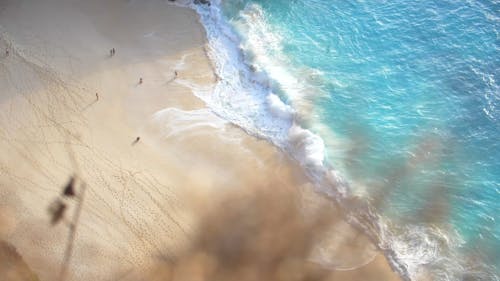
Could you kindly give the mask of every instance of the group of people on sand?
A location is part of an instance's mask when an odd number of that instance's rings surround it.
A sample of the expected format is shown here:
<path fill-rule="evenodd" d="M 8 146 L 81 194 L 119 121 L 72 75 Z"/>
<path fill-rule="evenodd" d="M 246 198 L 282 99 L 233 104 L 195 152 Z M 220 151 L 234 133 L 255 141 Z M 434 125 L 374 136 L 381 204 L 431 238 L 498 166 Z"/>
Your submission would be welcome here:
<path fill-rule="evenodd" d="M 111 49 L 110 50 L 110 57 L 113 57 L 116 53 L 116 51 L 114 47 Z M 177 77 L 178 76 L 178 72 L 176 71 L 174 71 L 174 78 L 171 80 L 175 80 Z M 143 83 L 143 79 L 142 76 L 139 80 L 139 84 L 142 84 Z M 97 100 L 99 99 L 98 96 L 97 92 L 96 95 Z M 8 50 L 6 52 L 8 57 Z"/>
<path fill-rule="evenodd" d="M 115 48 L 111 48 L 113 49 L 110 49 L 110 57 L 113 57 L 116 53 L 116 52 Z M 140 139 L 140 137 L 138 137 L 133 141 L 132 145 L 134 145 L 138 143 Z M 174 78 L 171 80 L 175 80 L 178 76 L 178 73 L 176 69 L 174 72 Z M 141 76 L 139 79 L 139 84 L 141 84 L 143 83 L 143 79 Z M 97 93 L 95 93 L 96 97 L 96 101 L 100 100 L 99 99 L 99 94 Z M 9 53 L 8 48 L 6 51 L 6 54 L 8 57 Z"/>

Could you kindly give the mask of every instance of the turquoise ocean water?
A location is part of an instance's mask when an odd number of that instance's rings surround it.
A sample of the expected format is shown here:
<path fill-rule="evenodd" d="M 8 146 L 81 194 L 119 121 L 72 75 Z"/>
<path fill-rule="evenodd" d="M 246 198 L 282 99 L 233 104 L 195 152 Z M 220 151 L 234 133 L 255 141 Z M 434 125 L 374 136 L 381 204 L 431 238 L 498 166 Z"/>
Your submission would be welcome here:
<path fill-rule="evenodd" d="M 318 190 L 327 193 L 341 201 L 354 196 L 367 202 L 366 214 L 353 212 L 353 221 L 363 225 L 380 240 L 380 245 L 403 275 L 412 280 L 428 274 L 438 280 L 499 280 L 500 262 L 500 16 L 500 2 L 487 0 L 423 1 L 234 0 L 221 2 L 213 1 L 210 7 L 195 6 L 207 31 L 210 55 L 221 80 L 212 94 L 198 93 L 216 113 L 240 126 L 250 133 L 269 140 L 289 153 L 301 163 L 318 185 Z M 372 218 L 371 224 L 360 218 Z"/>

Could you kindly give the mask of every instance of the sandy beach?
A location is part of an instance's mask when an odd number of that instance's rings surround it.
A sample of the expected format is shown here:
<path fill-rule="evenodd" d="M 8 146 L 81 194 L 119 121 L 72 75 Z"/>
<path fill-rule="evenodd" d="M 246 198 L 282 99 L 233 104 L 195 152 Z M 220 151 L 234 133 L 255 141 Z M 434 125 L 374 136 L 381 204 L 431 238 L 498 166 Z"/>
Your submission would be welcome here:
<path fill-rule="evenodd" d="M 174 256 L 188 245 L 196 230 L 200 211 L 227 190 L 240 190 L 251 193 L 253 187 L 281 187 L 295 194 L 310 206 L 325 200 L 313 192 L 312 185 L 296 163 L 268 142 L 247 135 L 244 131 L 217 117 L 186 87 L 186 83 L 197 84 L 209 89 L 217 82 L 210 61 L 206 56 L 204 31 L 194 11 L 159 0 L 137 1 L 112 0 L 106 1 L 22 0 L 0 1 L 0 239 L 13 245 L 40 280 L 58 280 L 68 234 L 68 225 L 63 222 L 51 227 L 48 207 L 60 196 L 62 188 L 72 176 L 76 177 L 76 191 L 86 190 L 67 280 L 139 280 L 141 272 L 155 264 L 159 257 Z M 346 223 L 337 224 L 328 245 L 342 270 L 331 270 L 331 280 L 399 280 L 385 259 L 368 240 Z M 63 198 L 69 219 L 77 204 L 77 199 Z M 360 243 L 353 247 L 352 236 Z M 109 54 L 112 47 L 117 51 L 114 55 Z"/>

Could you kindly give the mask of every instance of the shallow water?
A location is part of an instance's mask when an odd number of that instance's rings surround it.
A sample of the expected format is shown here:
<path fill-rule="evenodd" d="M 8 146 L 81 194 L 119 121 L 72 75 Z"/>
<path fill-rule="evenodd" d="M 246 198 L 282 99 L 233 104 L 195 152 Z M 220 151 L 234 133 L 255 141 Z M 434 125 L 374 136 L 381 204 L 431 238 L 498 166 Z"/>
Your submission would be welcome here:
<path fill-rule="evenodd" d="M 278 0 L 268 1 L 213 1 L 212 7 L 197 8 L 207 32 L 211 50 L 209 54 L 216 64 L 216 71 L 221 79 L 212 94 L 198 93 L 218 115 L 242 127 L 250 133 L 267 139 L 291 153 L 321 183 L 325 171 L 333 167 L 339 193 L 345 196 L 359 196 L 370 203 L 377 215 L 378 233 L 382 248 L 387 249 L 403 273 L 413 279 L 429 274 L 437 280 L 498 280 L 500 257 L 500 129 L 499 51 L 500 3 L 491 1 L 380 1 Z"/>

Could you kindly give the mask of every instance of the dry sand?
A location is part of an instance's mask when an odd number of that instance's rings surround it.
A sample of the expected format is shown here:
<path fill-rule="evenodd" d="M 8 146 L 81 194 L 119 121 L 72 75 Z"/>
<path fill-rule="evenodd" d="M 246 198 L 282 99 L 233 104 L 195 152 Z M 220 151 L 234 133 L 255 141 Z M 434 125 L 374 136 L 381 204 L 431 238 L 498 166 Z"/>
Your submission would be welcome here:
<path fill-rule="evenodd" d="M 0 5 L 0 239 L 12 243 L 41 280 L 57 280 L 68 232 L 67 225 L 50 226 L 47 208 L 59 196 L 61 189 L 72 175 L 77 175 L 77 190 L 85 182 L 87 189 L 70 268 L 69 280 L 112 280 L 148 266 L 156 257 L 173 255 L 187 244 L 194 230 L 197 216 L 193 201 L 214 199 L 224 190 L 238 189 L 247 190 L 254 186 L 286 186 L 298 191 L 312 190 L 311 186 L 297 165 L 268 143 L 246 135 L 243 131 L 214 116 L 178 79 L 209 86 L 216 82 L 204 49 L 204 33 L 193 11 L 168 4 L 164 1 L 86 0 L 1 0 Z M 381 254 L 370 250 L 368 256 L 376 258 L 361 269 L 373 273 L 373 280 L 398 280 Z M 351 264 L 363 262 L 349 257 L 350 249 L 337 240 L 328 245 L 338 250 L 338 259 L 342 261 L 342 253 Z M 343 281 L 353 277 L 350 271 L 334 271 Z M 67 200 L 70 215 L 76 204 L 76 200 Z M 303 192 L 310 201 L 320 200 L 310 192 Z M 352 231 L 346 224 L 342 231 L 352 237 Z M 116 55 L 110 56 L 110 48 L 116 48 Z"/>

